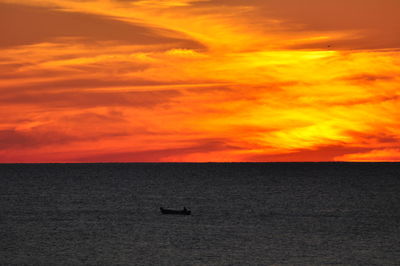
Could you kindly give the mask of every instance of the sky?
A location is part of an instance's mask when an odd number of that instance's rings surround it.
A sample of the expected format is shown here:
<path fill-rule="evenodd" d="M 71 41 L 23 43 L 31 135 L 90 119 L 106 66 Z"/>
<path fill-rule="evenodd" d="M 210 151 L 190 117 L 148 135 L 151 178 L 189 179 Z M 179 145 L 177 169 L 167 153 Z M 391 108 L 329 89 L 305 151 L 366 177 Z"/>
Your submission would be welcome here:
<path fill-rule="evenodd" d="M 270 162 L 293 161 L 400 161 L 400 0 L 392 0 L 167 0 L 0 0 L 0 163 L 83 162 Z"/>

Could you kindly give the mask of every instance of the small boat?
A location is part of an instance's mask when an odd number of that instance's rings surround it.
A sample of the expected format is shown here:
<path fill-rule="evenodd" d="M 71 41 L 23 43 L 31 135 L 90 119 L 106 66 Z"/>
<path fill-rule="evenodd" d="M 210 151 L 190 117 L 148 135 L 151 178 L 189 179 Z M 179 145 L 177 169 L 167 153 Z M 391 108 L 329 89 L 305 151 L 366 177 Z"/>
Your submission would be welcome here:
<path fill-rule="evenodd" d="M 186 209 L 184 206 L 183 210 L 179 210 L 167 209 L 160 207 L 160 210 L 162 214 L 166 214 L 183 215 L 191 215 L 191 211 Z"/>

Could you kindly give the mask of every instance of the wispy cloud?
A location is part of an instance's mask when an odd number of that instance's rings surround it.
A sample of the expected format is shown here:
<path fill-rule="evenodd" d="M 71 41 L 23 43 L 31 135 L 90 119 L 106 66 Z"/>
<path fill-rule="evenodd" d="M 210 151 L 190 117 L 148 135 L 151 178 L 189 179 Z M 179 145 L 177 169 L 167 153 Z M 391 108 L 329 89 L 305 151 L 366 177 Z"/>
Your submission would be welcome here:
<path fill-rule="evenodd" d="M 372 150 L 362 153 L 352 153 L 341 156 L 335 157 L 335 160 L 340 161 L 366 162 L 396 162 L 400 161 L 400 149 L 396 148 L 391 148 L 393 149 L 376 149 Z"/>
<path fill-rule="evenodd" d="M 49 7 L 38 7 L 14 4 L 0 3 L 0 30 L 2 34 L 0 41 L 0 46 L 6 47 L 18 45 L 23 45 L 53 41 L 59 41 L 66 40 L 87 42 L 106 41 L 118 41 L 125 43 L 140 45 L 152 44 L 169 43 L 179 44 L 183 47 L 190 47 L 199 48 L 202 46 L 193 40 L 190 40 L 183 35 L 173 31 L 148 25 L 123 22 L 114 18 L 101 15 L 89 14 L 82 12 L 65 12 Z M 163 30 L 165 35 L 161 34 Z"/>

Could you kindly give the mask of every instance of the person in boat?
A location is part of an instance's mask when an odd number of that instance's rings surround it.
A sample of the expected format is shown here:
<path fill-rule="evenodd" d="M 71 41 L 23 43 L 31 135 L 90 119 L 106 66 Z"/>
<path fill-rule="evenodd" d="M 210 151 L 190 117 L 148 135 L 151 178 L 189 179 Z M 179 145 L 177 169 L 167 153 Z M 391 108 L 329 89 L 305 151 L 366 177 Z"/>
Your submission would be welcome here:
<path fill-rule="evenodd" d="M 185 206 L 184 205 L 183 211 L 186 212 L 187 212 L 187 210 Z"/>

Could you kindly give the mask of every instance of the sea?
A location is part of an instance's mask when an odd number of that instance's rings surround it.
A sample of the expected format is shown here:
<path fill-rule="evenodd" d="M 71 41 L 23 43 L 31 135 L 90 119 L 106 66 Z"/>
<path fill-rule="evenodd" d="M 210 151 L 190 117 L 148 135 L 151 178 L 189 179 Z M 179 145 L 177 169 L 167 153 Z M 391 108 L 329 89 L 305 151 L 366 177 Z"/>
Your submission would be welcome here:
<path fill-rule="evenodd" d="M 0 164 L 0 265 L 226 265 L 400 265 L 400 163 L 341 163 L 124 163 L 80 164 Z M 162 215 L 159 207 L 174 209 L 191 209 L 192 215 Z"/>

